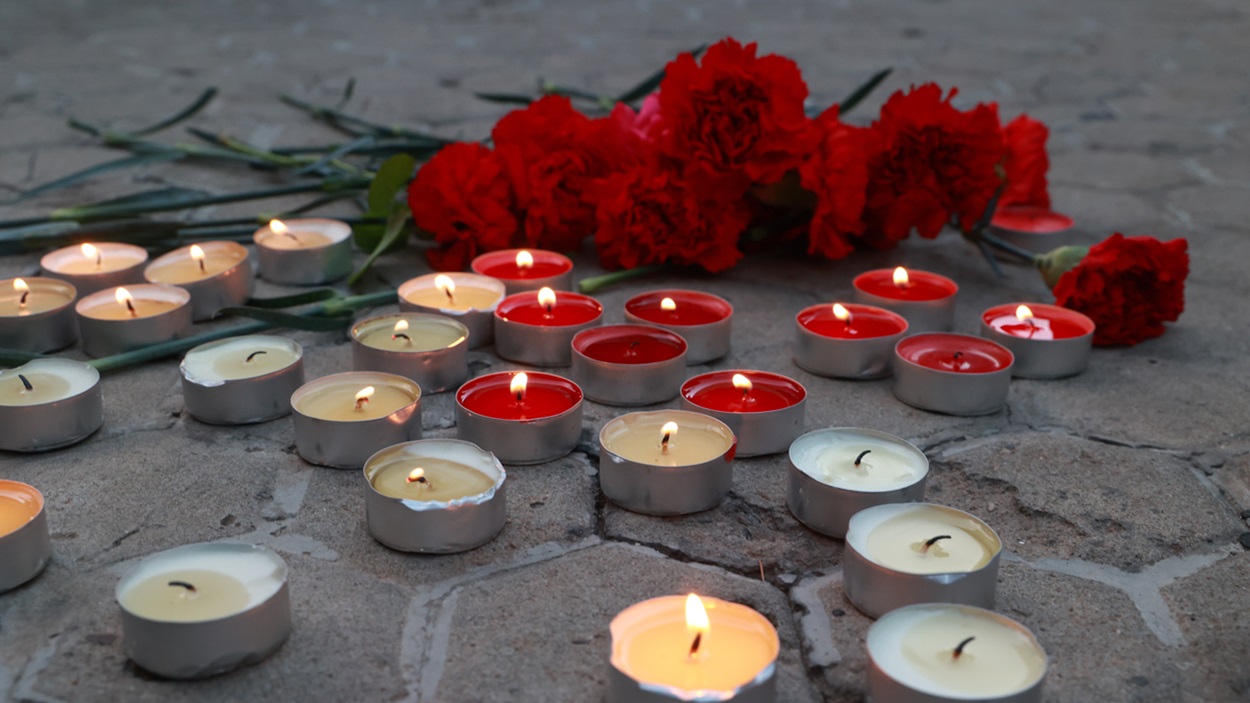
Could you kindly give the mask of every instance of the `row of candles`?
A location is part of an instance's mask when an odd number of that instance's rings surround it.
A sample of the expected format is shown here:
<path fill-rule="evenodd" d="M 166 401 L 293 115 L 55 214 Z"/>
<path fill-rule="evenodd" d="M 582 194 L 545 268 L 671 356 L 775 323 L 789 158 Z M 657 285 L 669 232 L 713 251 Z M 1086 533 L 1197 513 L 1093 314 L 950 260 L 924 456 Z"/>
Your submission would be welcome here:
<path fill-rule="evenodd" d="M 280 337 L 248 337 L 213 343 L 187 353 L 182 369 L 187 409 L 199 419 L 226 424 L 272 419 L 293 409 L 299 453 L 314 463 L 361 468 L 368 483 L 367 523 L 378 542 L 405 551 L 448 552 L 474 548 L 494 537 L 504 525 L 506 473 L 501 465 L 545 462 L 572 450 L 581 434 L 581 397 L 619 405 L 649 404 L 680 395 L 687 410 L 630 413 L 608 422 L 601 430 L 601 481 L 606 497 L 630 510 L 669 516 L 716 506 L 731 487 L 733 457 L 790 450 L 788 503 L 795 516 L 817 531 L 847 540 L 847 596 L 866 614 L 882 617 L 870 634 L 870 689 L 912 691 L 906 696 L 966 696 L 970 686 L 994 699 L 1034 700 L 1039 694 L 1046 656 L 1026 629 L 990 612 L 1001 544 L 988 526 L 968 514 L 919 502 L 928 465 L 922 453 L 899 438 L 867 430 L 831 429 L 801 435 L 806 391 L 791 378 L 757 371 L 713 372 L 682 382 L 685 367 L 727 354 L 732 307 L 719 298 L 684 290 L 641 295 L 626 305 L 626 318 L 662 328 L 634 325 L 596 327 L 603 308 L 590 298 L 547 290 L 505 296 L 498 283 L 459 275 L 416 278 L 400 289 L 401 307 L 443 314 L 403 313 L 364 320 L 352 329 L 354 367 L 363 370 L 303 383 L 300 347 Z M 261 548 L 216 544 L 187 546 L 149 559 L 119 585 L 129 655 L 156 673 L 177 677 L 205 675 L 237 665 L 203 643 L 226 641 L 252 659 L 280 645 L 290 627 L 282 559 Z M 711 625 L 677 617 L 673 597 L 633 605 L 614 620 L 610 700 L 687 698 L 691 690 L 716 691 L 723 700 L 769 700 L 776 657 L 776 633 L 759 613 L 710 598 L 704 612 Z M 833 377 L 878 377 L 898 367 L 904 333 L 932 315 L 931 303 L 914 322 L 886 309 L 851 304 L 816 306 L 798 314 L 797 364 Z M 0 410 L 7 381 L 28 407 L 60 403 L 34 398 L 63 379 L 62 400 L 84 397 L 75 415 L 98 413 L 99 398 L 91 368 L 48 368 L 71 361 L 46 359 L 0 375 Z M 205 626 L 205 617 L 178 615 L 220 576 L 237 581 L 230 618 L 215 609 L 211 622 L 236 630 L 206 638 L 183 627 L 182 646 L 172 646 L 162 613 L 128 610 L 128 603 L 165 603 L 179 622 Z M 985 356 L 995 372 L 1010 371 L 1013 354 L 981 353 L 976 337 L 940 335 L 957 339 L 954 351 L 929 343 L 903 362 L 930 359 L 936 372 L 955 376 L 984 373 Z M 576 382 L 543 372 L 490 374 L 464 383 L 463 350 L 491 334 L 504 357 L 534 365 L 572 365 Z M 420 394 L 455 387 L 459 440 L 420 440 Z M 985 323 L 999 333 L 1040 343 L 1088 336 L 1082 325 L 1040 324 L 1018 313 Z M 820 366 L 883 337 L 897 358 L 871 358 L 852 375 Z M 954 622 L 984 643 L 936 646 Z M 541 282 L 567 288 L 572 270 L 556 262 Z M 682 629 L 696 637 L 681 657 L 668 654 L 677 638 L 664 633 Z M 911 283 L 893 280 L 901 300 L 920 297 Z M 192 566 L 209 582 L 172 577 Z M 765 652 L 764 666 L 742 662 L 749 652 Z M 916 645 L 940 654 L 914 662 Z M 965 605 L 918 605 L 938 601 Z"/>

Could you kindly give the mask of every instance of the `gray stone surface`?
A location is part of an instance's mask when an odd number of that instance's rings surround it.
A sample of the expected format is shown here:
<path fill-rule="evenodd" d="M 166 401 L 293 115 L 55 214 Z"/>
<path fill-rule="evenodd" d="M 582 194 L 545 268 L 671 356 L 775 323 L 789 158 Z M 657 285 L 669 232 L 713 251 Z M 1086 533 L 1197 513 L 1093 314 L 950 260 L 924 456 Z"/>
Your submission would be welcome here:
<path fill-rule="evenodd" d="M 931 80 L 960 88 L 959 102 L 996 101 L 1006 119 L 1026 110 L 1050 125 L 1054 205 L 1076 218 L 1078 242 L 1095 243 L 1113 231 L 1189 238 L 1192 263 L 1186 313 L 1163 337 L 1132 348 L 1096 350 L 1089 371 L 1071 380 L 1014 382 L 1006 410 L 982 418 L 953 418 L 914 410 L 893 399 L 889 381 L 837 382 L 806 375 L 790 362 L 793 313 L 805 305 L 847 297 L 856 272 L 899 263 L 944 272 L 961 284 L 957 330 L 975 333 L 980 309 L 1009 300 L 1046 300 L 1049 292 L 1031 271 L 1013 265 L 1000 280 L 953 234 L 830 263 L 767 252 L 720 276 L 659 275 L 602 291 L 608 321 L 619 321 L 624 300 L 651 287 L 680 285 L 716 292 L 736 305 L 734 348 L 729 358 L 691 369 L 756 368 L 788 374 L 808 387 L 807 428 L 853 425 L 895 432 L 922 447 L 933 460 L 931 499 L 972 511 L 991 523 L 1007 543 L 997 608 L 1033 628 L 1051 656 L 1046 701 L 1250 701 L 1246 519 L 1250 504 L 1250 346 L 1242 303 L 1250 293 L 1250 238 L 1243 207 L 1250 189 L 1250 103 L 1245 82 L 1247 9 L 1229 0 L 1123 3 L 1112 0 L 945 3 L 664 2 L 547 0 L 532 2 L 243 2 L 183 3 L 54 1 L 0 3 L 0 198 L 119 155 L 63 125 L 68 116 L 130 129 L 184 106 L 208 84 L 222 91 L 194 125 L 264 145 L 330 143 L 340 136 L 276 101 L 280 91 L 333 104 L 349 77 L 358 79 L 350 110 L 379 121 L 419 125 L 451 137 L 481 138 L 505 109 L 473 99 L 472 92 L 521 90 L 539 77 L 607 93 L 625 88 L 679 51 L 730 33 L 793 57 L 805 71 L 814 109 L 834 102 L 876 69 L 894 66 L 887 90 Z M 738 461 L 731 498 L 706 514 L 666 519 L 634 515 L 605 502 L 598 489 L 596 432 L 622 410 L 588 403 L 582 445 L 558 462 L 510 470 L 509 521 L 497 540 L 464 555 L 424 558 L 391 552 L 369 538 L 360 474 L 308 466 L 296 455 L 289 418 L 237 429 L 204 425 L 185 414 L 174 360 L 113 373 L 104 378 L 105 426 L 82 445 L 39 456 L 0 455 L 0 476 L 35 483 L 47 496 L 55 557 L 38 580 L 0 597 L 0 698 L 18 701 L 209 700 L 585 701 L 602 699 L 609 618 L 637 599 L 691 589 L 750 604 L 774 621 L 781 635 L 780 701 L 862 702 L 866 619 L 843 599 L 840 581 L 842 544 L 802 528 L 786 510 L 783 455 Z M 194 684 L 158 681 L 126 663 L 113 587 L 136 558 L 176 545 L 218 538 L 269 545 L 289 560 L 295 625 L 290 641 L 264 664 Z M 161 186 L 195 187 L 218 193 L 286 183 L 264 172 L 183 163 L 113 173 L 29 202 L 0 206 L 2 220 Z M 299 333 L 309 379 L 350 369 L 351 357 L 342 333 Z M 385 257 L 361 288 L 376 291 L 427 270 L 416 246 Z M 445 393 L 422 400 L 426 436 L 455 436 L 453 398 Z M 194 220 L 254 215 L 303 202 L 295 197 L 199 209 Z M 0 277 L 37 273 L 38 253 L 0 257 Z M 469 354 L 473 374 L 516 368 L 484 349 Z M 889 93 L 882 89 L 851 117 L 866 120 Z M 591 252 L 582 252 L 578 273 L 599 273 Z M 262 281 L 258 296 L 291 292 Z M 191 139 L 175 129 L 157 139 Z"/>

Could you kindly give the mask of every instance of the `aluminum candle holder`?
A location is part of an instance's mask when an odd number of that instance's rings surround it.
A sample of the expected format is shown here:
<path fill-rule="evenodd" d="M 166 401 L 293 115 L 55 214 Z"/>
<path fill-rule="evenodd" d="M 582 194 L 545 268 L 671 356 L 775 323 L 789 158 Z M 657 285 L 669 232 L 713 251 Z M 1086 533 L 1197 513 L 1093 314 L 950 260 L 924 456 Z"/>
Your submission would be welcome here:
<path fill-rule="evenodd" d="M 141 310 L 146 303 L 162 307 L 159 311 L 137 317 L 127 317 L 114 314 L 126 310 L 117 299 L 115 289 L 97 292 L 80 299 L 75 307 L 84 354 L 94 358 L 108 356 L 179 338 L 192 327 L 192 313 L 190 293 L 180 287 L 154 284 L 139 284 L 125 288 L 133 297 L 134 305 Z"/>
<path fill-rule="evenodd" d="M 525 405 L 513 404 L 512 380 L 519 374 L 500 372 L 477 377 L 467 382 L 456 392 L 457 437 L 493 453 L 503 464 L 522 465 L 545 463 L 567 455 L 580 443 L 583 417 L 583 394 L 577 384 L 558 376 L 537 372 L 527 373 L 528 386 L 525 392 Z"/>
<path fill-rule="evenodd" d="M 952 279 L 930 272 L 905 269 L 908 283 L 901 288 L 892 281 L 898 269 L 878 269 L 864 272 L 852 280 L 855 302 L 892 310 L 907 320 L 910 334 L 933 331 L 945 331 L 953 328 L 958 287 Z"/>
<path fill-rule="evenodd" d="M 143 270 L 149 258 L 147 251 L 141 247 L 125 243 L 101 242 L 94 244 L 71 245 L 48 253 L 41 258 L 40 265 L 46 276 L 73 284 L 80 297 L 119 286 L 144 283 Z"/>
<path fill-rule="evenodd" d="M 557 367 L 570 366 L 572 362 L 572 339 L 579 332 L 600 325 L 602 321 L 602 306 L 593 298 L 576 293 L 562 291 L 556 294 L 556 303 L 549 307 L 546 315 L 540 314 L 542 303 L 537 299 L 543 293 L 525 292 L 512 295 L 504 299 L 495 310 L 495 344 L 498 355 L 507 360 L 539 367 Z"/>
<path fill-rule="evenodd" d="M 29 513 L 29 519 L 23 524 L 7 534 L 0 535 L 0 593 L 4 593 L 33 579 L 45 568 L 51 557 L 51 546 L 44 498 L 38 490 L 27 484 L 15 481 L 0 480 L 0 507 Z"/>
<path fill-rule="evenodd" d="M 737 456 L 750 457 L 784 452 L 803 433 L 805 419 L 806 389 L 798 382 L 782 375 L 769 372 L 751 370 L 731 371 L 710 372 L 690 378 L 682 385 L 680 393 L 683 410 L 698 412 L 717 418 L 731 428 L 738 440 Z M 739 405 L 739 399 L 746 396 L 738 393 L 730 379 L 740 375 L 745 376 L 753 385 L 749 391 L 751 397 L 772 398 L 777 402 L 755 410 L 749 405 Z"/>
<path fill-rule="evenodd" d="M 291 412 L 291 396 L 304 382 L 302 346 L 286 338 L 266 335 L 253 335 L 211 342 L 196 347 L 188 352 L 180 365 L 180 371 L 185 409 L 200 422 L 218 425 L 238 425 L 262 422 L 285 416 Z M 287 363 L 254 376 L 226 378 L 213 368 L 214 361 L 228 354 L 259 360 L 258 352 L 268 357 L 282 355 Z"/>
<path fill-rule="evenodd" d="M 822 534 L 839 539 L 845 539 L 850 518 L 862 510 L 884 504 L 917 502 L 924 499 L 929 463 L 923 452 L 904 440 L 888 433 L 858 428 L 828 428 L 807 433 L 792 443 L 789 452 L 787 503 L 792 514 L 807 527 Z M 831 472 L 826 452 L 840 455 L 842 472 Z M 896 467 L 869 466 L 869 456 L 872 462 L 892 462 Z M 874 474 L 888 472 L 890 476 L 873 482 Z M 862 479 L 857 475 L 860 465 L 864 466 Z M 899 471 L 896 465 L 904 465 L 908 470 Z"/>
<path fill-rule="evenodd" d="M 981 318 L 981 335 L 1001 345 L 1010 351 L 1014 357 L 1011 373 L 1013 377 L 1032 379 L 1055 379 L 1073 376 L 1081 373 L 1087 368 L 1091 353 L 1095 324 L 1092 319 L 1082 313 L 1057 306 L 1030 302 L 1027 306 L 1033 315 L 1028 324 L 1004 325 L 1003 319 L 1015 320 L 1016 304 L 996 306 L 985 311 Z M 1045 325 L 1047 337 L 1042 338 L 1012 333 L 1013 329 L 1024 327 L 1030 329 L 1029 324 L 1037 326 Z"/>
<path fill-rule="evenodd" d="M 438 315 L 415 313 L 398 313 L 369 318 L 354 325 L 351 330 L 353 370 L 362 371 L 379 371 L 404 376 L 416 382 L 424 393 L 439 393 L 459 387 L 468 377 L 467 349 L 470 332 L 464 325 L 452 319 Z M 368 344 L 368 338 L 381 334 L 385 337 L 403 333 L 411 346 L 406 348 L 381 348 Z M 393 332 L 401 321 L 405 331 Z"/>
<path fill-rule="evenodd" d="M 404 282 L 397 288 L 399 311 L 435 314 L 456 320 L 469 330 L 468 349 L 475 349 L 494 344 L 494 311 L 506 294 L 504 284 L 495 278 L 468 273 L 449 272 L 444 274 L 427 274 Z M 463 295 L 465 291 L 472 291 L 475 300 L 480 297 L 481 302 L 465 307 L 452 307 L 444 302 L 445 294 L 437 289 L 436 280 L 445 275 L 455 285 L 455 290 Z"/>
<path fill-rule="evenodd" d="M 98 370 L 88 364 L 62 358 L 39 358 L 17 368 L 0 371 L 0 445 L 0 450 L 20 452 L 39 452 L 68 446 L 83 440 L 99 429 L 103 422 L 103 409 Z M 44 395 L 50 381 L 58 388 Z"/>
<path fill-rule="evenodd" d="M 42 353 L 59 350 L 73 345 L 79 338 L 78 326 L 73 303 L 78 294 L 72 284 L 52 278 L 38 277 L 34 278 L 0 280 L 0 296 L 12 296 L 14 308 L 18 306 L 17 300 L 24 296 L 27 301 L 54 299 L 58 302 L 50 307 L 34 312 L 15 310 L 16 314 L 0 313 L 0 344 L 7 348 L 36 353 Z"/>
<path fill-rule="evenodd" d="M 210 276 L 191 280 L 180 280 L 167 276 L 165 272 L 190 258 L 189 247 L 180 248 L 159 257 L 148 264 L 144 271 L 144 277 L 151 283 L 170 283 L 184 289 L 190 294 L 192 318 L 196 321 L 210 320 L 222 308 L 244 304 L 251 296 L 256 282 L 248 250 L 239 243 L 228 241 L 206 242 L 199 245 L 206 257 L 226 257 L 235 261 L 227 268 Z"/>
<path fill-rule="evenodd" d="M 731 346 L 733 307 L 727 300 L 715 295 L 698 291 L 672 289 L 647 292 L 630 299 L 625 303 L 624 316 L 627 322 L 658 326 L 683 336 L 688 345 L 686 365 L 698 365 L 724 357 L 729 353 Z M 668 300 L 671 308 L 665 305 Z"/>
<path fill-rule="evenodd" d="M 1072 245 L 1075 240 L 1072 218 L 1045 208 L 1030 206 L 1010 206 L 997 210 L 990 223 L 990 233 L 1011 244 L 1038 254 L 1043 254 L 1061 246 Z"/>
<path fill-rule="evenodd" d="M 187 545 L 148 556 L 118 583 L 115 595 L 121 608 L 124 646 L 127 656 L 143 669 L 169 679 L 193 679 L 207 677 L 261 661 L 281 646 L 291 631 L 291 613 L 286 564 L 275 552 L 260 546 L 219 542 Z M 228 591 L 216 582 L 229 580 L 244 591 L 240 603 L 228 603 L 204 618 L 189 619 L 177 610 L 193 604 L 195 597 L 226 596 Z M 163 588 L 182 588 L 195 595 L 162 607 L 156 594 Z"/>
<path fill-rule="evenodd" d="M 568 257 L 552 251 L 525 249 L 509 249 L 484 253 L 474 258 L 470 265 L 473 273 L 498 279 L 506 287 L 507 295 L 529 291 L 537 291 L 544 287 L 559 291 L 573 291 L 573 263 Z M 524 257 L 527 253 L 531 262 L 524 270 L 520 268 L 518 256 Z"/>
<path fill-rule="evenodd" d="M 350 273 L 352 266 L 351 226 L 342 221 L 323 218 L 303 218 L 282 221 L 283 233 L 275 232 L 270 223 L 257 230 L 253 236 L 261 278 L 275 283 L 293 285 L 318 285 L 341 279 Z M 297 238 L 304 233 L 312 233 L 325 242 L 315 245 L 290 248 L 274 246 L 275 238 Z"/>
<path fill-rule="evenodd" d="M 428 439 L 400 444 L 380 450 L 366 462 L 363 471 L 370 490 L 366 495 L 366 509 L 368 528 L 375 540 L 389 548 L 405 552 L 443 554 L 468 551 L 489 542 L 503 529 L 506 519 L 505 469 L 494 455 L 469 442 L 451 439 Z M 429 457 L 451 460 L 479 471 L 493 482 L 486 492 L 446 501 L 408 499 L 383 494 L 375 485 L 376 476 L 387 464 L 405 460 L 406 469 Z"/>
<path fill-rule="evenodd" d="M 590 400 L 608 405 L 638 406 L 664 402 L 677 396 L 686 373 L 686 343 L 680 335 L 660 328 L 641 325 L 610 325 L 581 331 L 572 340 L 572 376 Z"/>
<path fill-rule="evenodd" d="M 667 410 L 631 413 L 609 420 L 600 431 L 599 477 L 602 490 L 609 500 L 630 511 L 649 515 L 668 516 L 696 513 L 716 507 L 731 490 L 736 439 L 730 427 L 715 418 L 694 412 Z M 638 435 L 642 435 L 644 442 L 660 445 L 665 422 L 677 423 L 675 444 L 689 440 L 690 433 L 697 431 L 707 436 L 698 438 L 712 448 L 697 458 L 673 458 L 668 466 L 661 455 L 641 456 L 637 446 Z M 630 452 L 630 434 L 635 435 L 634 450 Z"/>
<path fill-rule="evenodd" d="M 850 317 L 846 323 L 835 319 L 830 305 L 815 305 L 800 311 L 796 316 L 796 330 L 794 360 L 797 366 L 814 374 L 825 377 L 861 380 L 884 378 L 891 374 L 894 347 L 908 332 L 908 323 L 901 315 L 874 306 L 849 304 L 842 307 Z M 857 328 L 864 333 L 856 335 L 851 332 Z"/>
<path fill-rule="evenodd" d="M 866 692 L 869 701 L 896 703 L 1041 703 L 1043 685 L 1048 666 L 1047 655 L 1031 631 L 1016 621 L 983 608 L 961 605 L 930 603 L 904 607 L 888 613 L 869 628 L 865 643 L 868 656 L 866 671 Z"/>
<path fill-rule="evenodd" d="M 1009 391 L 1014 357 L 1009 350 L 992 341 L 969 335 L 949 333 L 926 333 L 905 337 L 895 347 L 893 394 L 901 401 L 919 409 L 952 415 L 973 416 L 997 412 L 1006 404 Z"/>
<path fill-rule="evenodd" d="M 297 450 L 301 457 L 313 464 L 342 469 L 360 469 L 371 455 L 385 447 L 422 438 L 421 391 L 418 385 L 405 377 L 387 373 L 354 371 L 320 378 L 305 384 L 293 393 L 291 400 Z M 335 385 L 348 385 L 357 388 L 385 386 L 398 389 L 410 397 L 411 401 L 375 419 L 355 420 L 328 419 L 311 414 L 304 404 L 304 400 Z"/>
<path fill-rule="evenodd" d="M 889 611 L 908 605 L 923 603 L 955 603 L 990 608 L 994 605 L 1002 542 L 990 527 L 971 514 L 948 507 L 924 503 L 877 505 L 859 512 L 849 520 L 843 563 L 844 590 L 848 598 L 861 612 L 876 619 Z M 945 532 L 944 538 L 962 532 L 977 541 L 988 556 L 983 565 L 972 569 L 929 573 L 912 573 L 879 563 L 873 556 L 872 532 L 891 520 L 926 513 L 942 515 L 941 520 L 928 530 Z M 940 547 L 941 542 L 933 542 L 934 548 Z"/>

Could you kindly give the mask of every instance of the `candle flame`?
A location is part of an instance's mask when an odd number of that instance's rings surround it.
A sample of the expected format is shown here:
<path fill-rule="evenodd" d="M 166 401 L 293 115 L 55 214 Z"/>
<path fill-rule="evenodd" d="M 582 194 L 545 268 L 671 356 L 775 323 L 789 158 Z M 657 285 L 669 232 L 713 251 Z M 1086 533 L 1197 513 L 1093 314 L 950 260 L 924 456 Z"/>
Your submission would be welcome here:
<path fill-rule="evenodd" d="M 202 248 L 198 245 L 191 245 L 189 252 L 192 259 L 198 262 L 202 262 L 205 257 L 205 254 Z"/>
<path fill-rule="evenodd" d="M 893 280 L 895 285 L 900 288 L 906 288 L 909 283 L 909 276 L 907 271 L 904 267 L 900 266 L 895 268 L 893 274 Z"/>
<path fill-rule="evenodd" d="M 674 300 L 670 297 L 666 297 L 662 299 L 660 306 L 662 310 L 669 311 L 674 311 L 676 308 L 676 304 Z"/>
<path fill-rule="evenodd" d="M 400 319 L 394 324 L 393 332 L 397 334 L 403 332 L 407 331 L 409 329 L 409 325 L 408 321 L 404 319 Z"/>
<path fill-rule="evenodd" d="M 1019 305 L 1016 310 L 1016 317 L 1021 321 L 1031 320 L 1035 316 L 1027 305 Z"/>
<path fill-rule="evenodd" d="M 134 306 L 134 299 L 130 292 L 124 287 L 118 287 L 115 291 L 115 300 L 121 305 L 125 306 L 130 313 L 132 317 L 137 317 L 137 313 Z"/>
<path fill-rule="evenodd" d="M 556 303 L 556 295 L 552 288 L 546 287 L 542 287 L 538 293 L 537 299 L 539 304 L 544 307 L 550 312 Z"/>
<path fill-rule="evenodd" d="M 406 480 L 409 483 L 421 481 L 424 477 L 425 472 L 423 468 L 417 467 L 410 472 Z"/>
<path fill-rule="evenodd" d="M 841 321 L 849 321 L 851 316 L 850 311 L 844 306 L 839 303 L 835 303 L 832 308 L 833 313 L 836 318 Z"/>
<path fill-rule="evenodd" d="M 753 386 L 750 380 L 744 375 L 736 372 L 732 377 L 732 383 L 735 388 L 741 391 L 745 394 L 751 391 Z"/>
<path fill-rule="evenodd" d="M 355 409 L 358 411 L 362 410 L 364 406 L 375 392 L 375 388 L 372 386 L 367 386 L 358 392 L 355 397 Z"/>
<path fill-rule="evenodd" d="M 83 243 L 81 246 L 81 250 L 84 256 L 92 259 L 96 258 L 99 252 L 96 247 L 89 243 Z"/>
<path fill-rule="evenodd" d="M 661 443 L 664 448 L 666 448 L 671 439 L 677 434 L 679 427 L 677 423 L 672 421 L 669 421 L 664 424 L 661 429 Z"/>
<path fill-rule="evenodd" d="M 29 286 L 24 280 L 20 278 L 16 278 L 13 282 L 13 287 L 16 292 L 21 293 L 25 293 L 29 291 Z"/>
<path fill-rule="evenodd" d="M 519 372 L 511 378 L 510 391 L 516 398 L 517 402 L 522 402 L 526 391 L 528 380 L 528 375 L 524 372 Z"/>
<path fill-rule="evenodd" d="M 533 266 L 534 262 L 533 256 L 529 251 L 521 250 L 516 255 L 516 265 L 518 269 L 524 270 L 529 269 Z"/>
<path fill-rule="evenodd" d="M 454 300 L 455 285 L 453 280 L 447 275 L 439 274 L 441 275 L 436 276 L 434 283 L 436 288 L 445 294 L 449 300 Z"/>
<path fill-rule="evenodd" d="M 277 219 L 273 219 L 269 221 L 269 227 L 273 234 L 280 236 L 289 234 L 289 228 L 284 223 Z"/>
<path fill-rule="evenodd" d="M 706 634 L 710 628 L 710 624 L 707 612 L 704 603 L 696 594 L 690 593 L 687 598 L 685 611 L 686 623 L 689 631 L 693 634 L 695 633 Z"/>

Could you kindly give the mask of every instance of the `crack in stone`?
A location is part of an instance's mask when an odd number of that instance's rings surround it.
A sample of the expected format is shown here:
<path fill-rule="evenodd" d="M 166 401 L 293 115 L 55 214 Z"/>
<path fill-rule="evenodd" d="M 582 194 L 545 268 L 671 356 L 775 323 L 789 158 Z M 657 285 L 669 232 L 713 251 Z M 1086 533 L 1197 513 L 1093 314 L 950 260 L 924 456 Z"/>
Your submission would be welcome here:
<path fill-rule="evenodd" d="M 791 601 L 796 607 L 797 624 L 801 638 L 802 655 L 810 669 L 821 669 L 836 666 L 842 662 L 842 656 L 837 648 L 832 635 L 831 620 L 824 614 L 824 606 L 819 595 L 823 589 L 842 580 L 842 569 L 840 565 L 826 575 L 802 580 L 791 589 L 790 594 Z"/>

